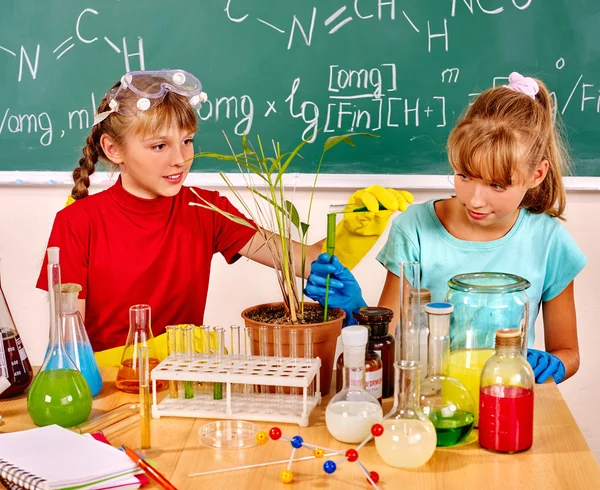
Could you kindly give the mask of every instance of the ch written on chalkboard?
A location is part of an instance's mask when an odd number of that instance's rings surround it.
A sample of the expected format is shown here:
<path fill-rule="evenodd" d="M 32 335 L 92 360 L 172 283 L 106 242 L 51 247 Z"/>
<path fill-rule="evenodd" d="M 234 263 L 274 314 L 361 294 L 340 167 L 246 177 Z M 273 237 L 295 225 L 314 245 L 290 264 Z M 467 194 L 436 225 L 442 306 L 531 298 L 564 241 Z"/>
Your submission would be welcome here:
<path fill-rule="evenodd" d="M 600 59 L 598 23 L 600 2 L 591 0 L 545 2 L 541 0 L 430 0 L 366 0 L 336 3 L 304 0 L 282 2 L 227 0 L 179 0 L 175 11 L 157 0 L 135 0 L 108 3 L 94 0 L 82 7 L 78 2 L 24 0 L 0 5 L 0 146 L 0 171 L 70 171 L 76 164 L 104 90 L 129 70 L 183 68 L 198 76 L 210 98 L 198 112 L 200 121 L 196 143 L 202 151 L 227 152 L 222 130 L 233 139 L 244 132 L 279 141 L 283 150 L 292 148 L 304 137 L 318 140 L 343 131 L 369 131 L 381 137 L 338 152 L 321 171 L 334 174 L 445 174 L 449 171 L 444 148 L 449 131 L 472 98 L 490 86 L 505 84 L 509 72 L 516 71 L 541 78 L 551 89 L 567 131 L 578 176 L 600 176 Z M 316 170 L 319 143 L 307 147 L 291 172 L 310 173 Z M 193 165 L 197 173 L 232 169 L 229 163 L 204 160 Z"/>

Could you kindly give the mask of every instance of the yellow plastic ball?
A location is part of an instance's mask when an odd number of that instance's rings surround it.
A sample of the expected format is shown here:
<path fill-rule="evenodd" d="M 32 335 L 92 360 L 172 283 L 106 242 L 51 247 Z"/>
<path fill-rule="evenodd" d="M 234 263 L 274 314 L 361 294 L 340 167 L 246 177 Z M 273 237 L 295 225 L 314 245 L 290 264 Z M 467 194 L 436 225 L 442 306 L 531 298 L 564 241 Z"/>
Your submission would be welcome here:
<path fill-rule="evenodd" d="M 317 448 L 313 450 L 313 455 L 317 458 L 322 458 L 324 455 L 324 451 L 321 449 Z"/>
<path fill-rule="evenodd" d="M 291 483 L 293 479 L 293 472 L 289 470 L 283 470 L 280 474 L 280 481 L 285 484 Z"/>
<path fill-rule="evenodd" d="M 260 444 L 264 444 L 268 442 L 269 438 L 267 433 L 263 431 L 256 433 L 256 441 Z"/>

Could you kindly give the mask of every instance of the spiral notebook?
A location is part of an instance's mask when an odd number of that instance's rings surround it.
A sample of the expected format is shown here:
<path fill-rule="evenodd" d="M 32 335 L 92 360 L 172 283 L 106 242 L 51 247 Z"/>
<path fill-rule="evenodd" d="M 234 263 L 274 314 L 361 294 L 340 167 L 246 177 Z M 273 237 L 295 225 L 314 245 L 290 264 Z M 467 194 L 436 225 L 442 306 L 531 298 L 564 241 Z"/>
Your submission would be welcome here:
<path fill-rule="evenodd" d="M 19 432 L 0 434 L 0 476 L 7 481 L 28 490 L 45 490 L 80 489 L 90 490 L 111 487 L 111 482 L 136 473 L 140 470 L 125 453 L 111 446 L 82 435 L 72 432 L 57 425 L 52 425 Z"/>

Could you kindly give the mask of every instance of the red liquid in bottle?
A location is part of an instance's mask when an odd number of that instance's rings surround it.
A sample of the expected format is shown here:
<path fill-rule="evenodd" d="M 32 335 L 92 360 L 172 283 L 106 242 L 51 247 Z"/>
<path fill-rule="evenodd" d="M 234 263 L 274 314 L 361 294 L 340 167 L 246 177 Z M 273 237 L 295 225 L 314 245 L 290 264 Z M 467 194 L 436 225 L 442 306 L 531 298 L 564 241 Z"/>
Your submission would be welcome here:
<path fill-rule="evenodd" d="M 479 434 L 479 442 L 482 447 L 501 452 L 516 452 L 525 450 L 531 447 L 533 440 L 533 402 L 534 398 L 532 390 L 514 386 L 491 385 L 481 388 L 480 393 Z"/>
<path fill-rule="evenodd" d="M 0 375 L 4 376 L 10 381 L 11 385 L 7 390 L 0 394 L 0 398 L 5 398 L 13 396 L 23 392 L 29 385 L 33 376 L 31 365 L 23 346 L 20 337 L 18 333 L 8 331 L 1 333 L 0 358 Z"/>

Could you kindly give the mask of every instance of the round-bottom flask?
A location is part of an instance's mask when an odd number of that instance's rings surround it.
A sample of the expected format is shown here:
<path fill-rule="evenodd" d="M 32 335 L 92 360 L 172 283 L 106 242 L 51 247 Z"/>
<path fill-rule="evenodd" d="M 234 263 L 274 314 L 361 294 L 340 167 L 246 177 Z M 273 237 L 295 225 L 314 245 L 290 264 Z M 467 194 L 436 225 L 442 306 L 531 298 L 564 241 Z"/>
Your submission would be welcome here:
<path fill-rule="evenodd" d="M 331 435 L 337 440 L 347 443 L 361 443 L 371 432 L 371 427 L 375 424 L 380 422 L 383 414 L 381 406 L 376 398 L 365 389 L 365 352 L 368 339 L 368 331 L 366 327 L 357 325 L 347 327 L 342 330 L 342 337 L 344 344 L 344 388 L 331 399 L 326 410 L 326 426 Z"/>
<path fill-rule="evenodd" d="M 428 316 L 429 333 L 428 346 L 428 376 L 422 380 L 420 388 L 420 405 L 424 413 L 431 421 L 436 429 L 438 446 L 452 446 L 465 440 L 473 428 L 475 417 L 475 403 L 473 397 L 467 388 L 459 381 L 447 375 L 449 366 L 449 334 L 450 316 L 453 310 L 453 305 L 448 303 L 430 303 L 423 307 Z"/>
<path fill-rule="evenodd" d="M 376 450 L 384 462 L 391 466 L 398 468 L 414 468 L 425 464 L 432 456 L 436 448 L 437 438 L 435 429 L 431 421 L 424 415 L 419 406 L 420 363 L 413 361 L 402 361 L 394 364 L 395 376 L 395 394 L 394 405 L 391 412 L 387 415 L 382 423 L 383 433 L 375 439 Z"/>

